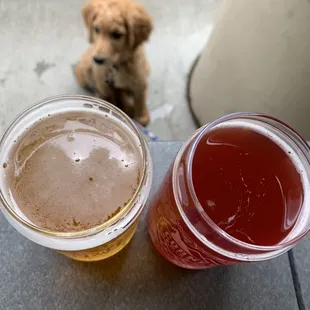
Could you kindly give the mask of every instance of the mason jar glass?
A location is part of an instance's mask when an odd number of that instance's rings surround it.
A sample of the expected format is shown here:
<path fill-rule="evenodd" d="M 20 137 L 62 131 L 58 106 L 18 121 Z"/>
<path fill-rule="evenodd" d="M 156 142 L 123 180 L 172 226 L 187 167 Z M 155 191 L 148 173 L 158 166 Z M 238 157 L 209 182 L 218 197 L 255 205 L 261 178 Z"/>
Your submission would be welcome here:
<path fill-rule="evenodd" d="M 148 231 L 154 245 L 160 254 L 169 261 L 181 267 L 192 269 L 202 269 L 220 265 L 226 265 L 245 262 L 261 261 L 273 258 L 289 250 L 308 233 L 310 226 L 310 203 L 309 199 L 310 179 L 310 156 L 308 144 L 291 128 L 281 121 L 267 115 L 248 113 L 237 113 L 224 116 L 200 128 L 179 151 L 158 191 L 152 199 L 148 213 Z M 277 171 L 278 174 L 271 175 L 271 171 Z M 254 150 L 255 154 L 249 152 Z"/>
<path fill-rule="evenodd" d="M 132 238 L 137 227 L 140 215 L 144 207 L 150 191 L 152 176 L 152 162 L 147 144 L 139 130 L 128 116 L 110 103 L 98 99 L 85 96 L 60 96 L 45 99 L 35 104 L 17 116 L 5 131 L 0 141 L 0 159 L 2 172 L 0 179 L 0 199 L 1 209 L 9 222 L 23 235 L 29 239 L 43 246 L 56 250 L 73 259 L 84 261 L 96 261 L 107 258 L 115 254 L 125 247 Z M 34 125 L 49 117 L 69 114 L 74 112 L 85 113 L 86 118 L 90 115 L 96 115 L 96 119 L 101 119 L 108 123 L 110 118 L 121 123 L 124 131 L 133 137 L 137 147 L 141 152 L 142 163 L 139 183 L 131 198 L 120 211 L 111 216 L 105 221 L 93 227 L 78 231 L 54 231 L 37 225 L 26 216 L 8 193 L 8 181 L 5 177 L 7 169 L 7 161 L 17 140 L 32 129 Z M 119 191 L 123 191 L 120 186 Z"/>

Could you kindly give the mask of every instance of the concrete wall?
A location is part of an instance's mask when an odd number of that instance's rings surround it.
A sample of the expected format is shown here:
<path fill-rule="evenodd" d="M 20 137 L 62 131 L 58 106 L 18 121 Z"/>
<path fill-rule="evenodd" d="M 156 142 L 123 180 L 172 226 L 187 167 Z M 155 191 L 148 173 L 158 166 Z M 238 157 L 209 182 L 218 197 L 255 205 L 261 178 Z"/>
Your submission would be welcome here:
<path fill-rule="evenodd" d="M 216 24 L 209 40 L 193 73 L 190 85 L 190 92 L 192 108 L 201 124 L 206 123 L 224 114 L 239 111 L 263 112 L 277 117 L 290 124 L 306 138 L 310 140 L 310 0 L 225 0 L 223 4 Z"/>

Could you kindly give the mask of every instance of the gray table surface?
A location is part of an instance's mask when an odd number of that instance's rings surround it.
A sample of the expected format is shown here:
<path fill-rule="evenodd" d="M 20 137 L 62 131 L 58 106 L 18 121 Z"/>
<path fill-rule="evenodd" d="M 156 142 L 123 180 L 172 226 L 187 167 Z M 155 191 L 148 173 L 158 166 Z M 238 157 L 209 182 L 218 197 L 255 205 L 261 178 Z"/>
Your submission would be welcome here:
<path fill-rule="evenodd" d="M 133 239 L 125 249 L 115 256 L 107 260 L 95 263 L 83 263 L 73 261 L 51 250 L 32 243 L 16 232 L 0 214 L 0 309 L 196 309 L 310 309 L 309 288 L 310 264 L 308 253 L 310 246 L 310 239 L 301 242 L 292 253 L 263 263 L 255 263 L 214 268 L 201 271 L 190 271 L 179 268 L 164 260 L 153 248 L 147 235 L 145 223 L 145 210 L 137 231 Z M 181 144 L 177 142 L 154 142 L 150 144 L 154 165 L 154 177 L 152 189 L 153 195 Z"/>

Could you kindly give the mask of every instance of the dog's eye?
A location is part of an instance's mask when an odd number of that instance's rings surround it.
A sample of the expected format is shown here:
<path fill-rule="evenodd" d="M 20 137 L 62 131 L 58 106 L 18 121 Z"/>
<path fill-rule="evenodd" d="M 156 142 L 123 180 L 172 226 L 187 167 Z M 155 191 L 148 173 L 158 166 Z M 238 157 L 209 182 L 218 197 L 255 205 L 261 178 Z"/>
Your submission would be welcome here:
<path fill-rule="evenodd" d="M 116 40 L 121 39 L 119 38 L 123 37 L 123 34 L 118 32 L 112 32 L 111 35 L 112 38 Z"/>
<path fill-rule="evenodd" d="M 98 27 L 94 27 L 95 34 L 96 32 L 98 34 L 100 31 Z"/>

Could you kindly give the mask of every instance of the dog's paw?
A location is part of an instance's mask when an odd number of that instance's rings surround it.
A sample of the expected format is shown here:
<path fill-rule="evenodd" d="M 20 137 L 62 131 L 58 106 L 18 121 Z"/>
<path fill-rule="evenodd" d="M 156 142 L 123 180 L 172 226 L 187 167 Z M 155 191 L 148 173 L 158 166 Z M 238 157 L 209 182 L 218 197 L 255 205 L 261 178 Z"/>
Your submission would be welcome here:
<path fill-rule="evenodd" d="M 135 116 L 134 119 L 143 126 L 147 126 L 150 121 L 150 116 L 148 111 L 146 111 L 143 115 L 139 116 Z"/>

